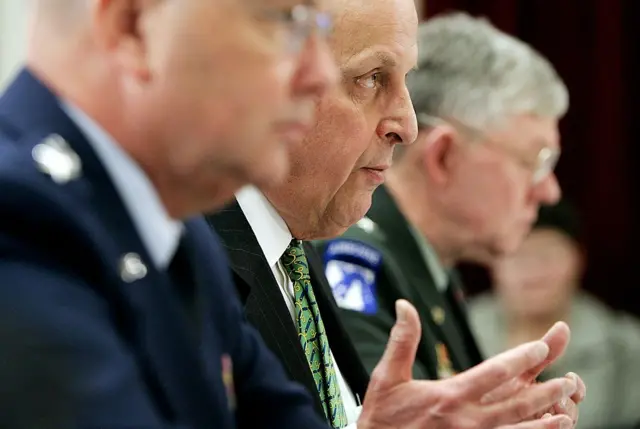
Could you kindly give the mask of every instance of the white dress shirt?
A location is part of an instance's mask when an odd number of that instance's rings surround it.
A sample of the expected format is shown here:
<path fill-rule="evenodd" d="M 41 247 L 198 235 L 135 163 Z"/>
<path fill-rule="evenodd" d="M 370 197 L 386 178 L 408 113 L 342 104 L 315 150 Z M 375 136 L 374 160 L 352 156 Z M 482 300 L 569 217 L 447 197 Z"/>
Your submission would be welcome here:
<path fill-rule="evenodd" d="M 236 198 L 252 229 L 279 286 L 293 322 L 295 324 L 295 296 L 292 282 L 288 276 L 280 260 L 293 238 L 285 222 L 275 209 L 262 193 L 254 187 L 249 186 L 244 188 L 236 194 Z M 341 373 L 332 352 L 330 352 L 333 362 L 348 423 L 347 429 L 353 429 L 357 427 L 356 423 L 362 408 L 357 404 L 356 399 Z"/>
<path fill-rule="evenodd" d="M 136 162 L 117 144 L 111 136 L 92 119 L 81 110 L 66 102 L 60 102 L 61 107 L 84 135 L 101 162 L 123 202 L 145 247 L 157 269 L 166 269 L 177 249 L 184 224 L 171 218 L 162 203 L 156 190 L 146 174 Z"/>

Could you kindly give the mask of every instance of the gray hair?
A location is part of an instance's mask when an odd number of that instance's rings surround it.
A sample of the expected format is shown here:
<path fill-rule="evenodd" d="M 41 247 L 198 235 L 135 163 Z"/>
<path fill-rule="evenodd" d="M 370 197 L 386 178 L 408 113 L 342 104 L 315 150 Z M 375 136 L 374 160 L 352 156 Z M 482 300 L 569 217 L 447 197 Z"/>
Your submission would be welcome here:
<path fill-rule="evenodd" d="M 548 60 L 525 43 L 498 30 L 485 19 L 472 17 L 463 13 L 454 13 L 432 18 L 419 27 L 419 52 L 418 69 L 409 75 L 407 82 L 416 112 L 436 117 L 453 118 L 470 126 L 481 129 L 491 126 L 512 115 L 527 114 L 558 119 L 566 113 L 569 101 L 568 90 Z"/>

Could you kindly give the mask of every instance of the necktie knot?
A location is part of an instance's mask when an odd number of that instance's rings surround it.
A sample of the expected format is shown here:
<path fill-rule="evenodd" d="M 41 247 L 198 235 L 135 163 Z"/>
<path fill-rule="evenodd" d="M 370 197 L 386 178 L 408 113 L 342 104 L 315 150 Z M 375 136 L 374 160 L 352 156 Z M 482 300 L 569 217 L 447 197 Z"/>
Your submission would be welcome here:
<path fill-rule="evenodd" d="M 285 251 L 281 259 L 281 261 L 286 271 L 292 282 L 310 280 L 308 263 L 301 240 L 293 239 Z"/>

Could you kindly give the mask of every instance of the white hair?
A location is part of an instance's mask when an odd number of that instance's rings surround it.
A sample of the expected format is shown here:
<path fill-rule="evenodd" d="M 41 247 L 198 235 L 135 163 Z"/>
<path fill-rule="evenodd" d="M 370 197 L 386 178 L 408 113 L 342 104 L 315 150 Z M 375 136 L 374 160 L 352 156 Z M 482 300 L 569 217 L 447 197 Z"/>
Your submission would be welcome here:
<path fill-rule="evenodd" d="M 494 125 L 509 116 L 521 114 L 532 114 L 537 116 L 558 119 L 566 113 L 569 101 L 568 90 L 548 60 L 525 43 L 498 30 L 485 19 L 472 17 L 463 13 L 454 13 L 432 18 L 419 27 L 419 51 L 418 70 L 410 74 L 407 82 L 416 112 L 443 118 L 449 117 L 480 129 Z"/>

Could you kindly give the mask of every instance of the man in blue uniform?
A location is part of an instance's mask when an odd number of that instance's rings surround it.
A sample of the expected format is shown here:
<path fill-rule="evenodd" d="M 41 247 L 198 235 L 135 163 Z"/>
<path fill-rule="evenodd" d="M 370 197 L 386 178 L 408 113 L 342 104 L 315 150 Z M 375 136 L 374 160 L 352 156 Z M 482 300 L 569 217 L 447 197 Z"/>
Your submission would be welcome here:
<path fill-rule="evenodd" d="M 2 326 L 23 339 L 2 341 L 2 396 L 22 401 L 19 406 L 3 400 L 0 406 L 0 426 L 18 427 L 32 422 L 45 399 L 21 393 L 32 377 L 29 362 L 18 362 L 23 356 L 42 356 L 63 377 L 40 378 L 40 390 L 66 402 L 53 413 L 56 427 L 101 428 L 220 428 L 249 427 L 282 428 L 326 428 L 303 389 L 287 380 L 283 370 L 243 318 L 222 250 L 207 226 L 192 216 L 220 205 L 241 184 L 251 182 L 261 185 L 279 180 L 288 168 L 288 147 L 313 120 L 313 101 L 335 81 L 335 68 L 319 32 L 327 22 L 311 4 L 297 0 L 253 2 L 233 0 L 139 1 L 37 0 L 33 2 L 32 31 L 28 53 L 28 67 L 19 74 L 0 99 L 0 310 Z"/>

